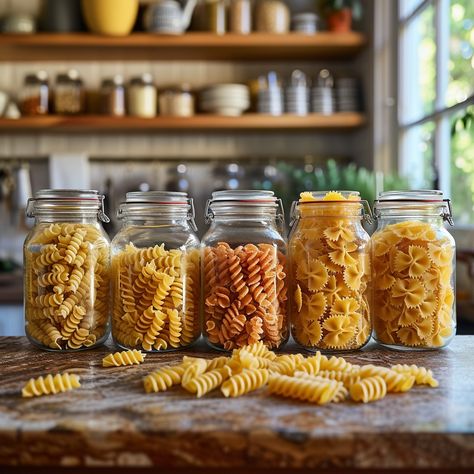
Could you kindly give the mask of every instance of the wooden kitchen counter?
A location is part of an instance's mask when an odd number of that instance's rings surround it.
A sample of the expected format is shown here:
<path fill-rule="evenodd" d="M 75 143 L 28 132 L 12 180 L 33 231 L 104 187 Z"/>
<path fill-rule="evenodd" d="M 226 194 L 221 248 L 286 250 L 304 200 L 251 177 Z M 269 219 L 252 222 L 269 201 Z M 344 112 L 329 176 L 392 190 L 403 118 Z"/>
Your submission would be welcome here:
<path fill-rule="evenodd" d="M 318 406 L 266 396 L 265 389 L 238 399 L 224 399 L 218 390 L 199 400 L 177 388 L 165 393 L 144 394 L 142 376 L 164 364 L 178 362 L 183 353 L 148 355 L 142 366 L 106 369 L 101 367 L 101 359 L 113 346 L 77 353 L 49 353 L 33 349 L 24 338 L 0 338 L 0 472 L 56 473 L 60 467 L 73 466 L 78 468 L 65 472 L 117 472 L 117 467 L 126 467 L 126 473 L 141 472 L 154 465 L 156 472 L 206 472 L 277 472 L 284 467 L 284 472 L 313 471 L 317 468 L 332 468 L 342 472 L 358 469 L 404 468 L 406 472 L 421 468 L 474 472 L 474 337 L 458 336 L 448 349 L 435 352 L 392 352 L 372 346 L 347 358 L 352 362 L 388 365 L 396 363 L 414 363 L 432 368 L 441 385 L 435 389 L 417 387 L 405 394 L 391 394 L 381 401 L 369 405 L 347 403 Z M 31 377 L 65 370 L 81 375 L 82 388 L 68 393 L 32 399 L 21 399 L 21 386 Z M 212 355 L 199 344 L 192 352 L 207 357 Z"/>

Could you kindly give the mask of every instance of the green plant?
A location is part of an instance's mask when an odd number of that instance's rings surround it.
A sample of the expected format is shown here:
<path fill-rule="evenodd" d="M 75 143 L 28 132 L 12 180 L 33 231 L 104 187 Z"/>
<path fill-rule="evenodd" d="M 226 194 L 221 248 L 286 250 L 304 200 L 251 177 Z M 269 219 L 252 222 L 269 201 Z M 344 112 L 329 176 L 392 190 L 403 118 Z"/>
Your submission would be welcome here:
<path fill-rule="evenodd" d="M 362 16 L 362 4 L 360 0 L 319 0 L 319 10 L 326 16 L 333 12 L 340 11 L 347 8 L 351 9 L 352 13 L 352 17 L 356 20 L 359 20 Z"/>

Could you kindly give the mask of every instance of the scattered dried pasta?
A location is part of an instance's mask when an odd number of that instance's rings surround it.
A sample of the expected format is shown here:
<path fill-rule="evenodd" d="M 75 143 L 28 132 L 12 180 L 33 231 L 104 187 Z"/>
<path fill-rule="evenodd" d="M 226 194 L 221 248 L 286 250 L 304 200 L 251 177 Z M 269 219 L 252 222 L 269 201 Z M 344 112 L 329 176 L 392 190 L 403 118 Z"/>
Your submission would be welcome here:
<path fill-rule="evenodd" d="M 58 374 L 54 375 L 49 374 L 45 377 L 41 376 L 35 379 L 33 378 L 29 380 L 22 390 L 22 396 L 26 398 L 35 397 L 45 395 L 55 394 L 71 390 L 80 387 L 80 376 L 73 374 L 65 373 L 63 374 Z"/>
<path fill-rule="evenodd" d="M 368 236 L 361 226 L 361 201 L 357 194 L 344 195 L 338 192 L 329 192 L 319 198 L 309 191 L 301 194 L 298 207 L 299 219 L 290 239 L 289 247 L 291 274 L 293 284 L 291 313 L 292 333 L 297 342 L 308 349 L 350 350 L 359 348 L 366 344 L 371 334 L 371 324 L 369 312 L 370 270 Z"/>
<path fill-rule="evenodd" d="M 140 348 L 146 351 L 156 351 L 179 348 L 189 345 L 195 341 L 199 335 L 200 262 L 198 248 L 185 251 L 178 249 L 165 250 L 164 244 L 145 248 L 138 248 L 129 243 L 124 250 L 113 256 L 112 265 L 114 297 L 112 324 L 113 337 L 120 346 L 131 349 Z"/>
<path fill-rule="evenodd" d="M 287 295 L 285 257 L 275 245 L 265 244 L 239 246 L 235 248 L 224 242 L 220 242 L 214 247 L 204 248 L 204 289 L 205 319 L 204 333 L 209 343 L 220 348 L 230 350 L 261 341 L 270 348 L 278 348 L 287 340 L 288 334 L 287 311 Z"/>
<path fill-rule="evenodd" d="M 341 357 L 328 357 L 318 352 L 308 358 L 300 354 L 291 354 L 277 355 L 261 342 L 235 349 L 229 357 L 223 356 L 212 359 L 184 356 L 181 364 L 174 366 L 166 366 L 146 376 L 144 382 L 146 392 L 156 392 L 165 391 L 174 386 L 180 385 L 188 392 L 199 398 L 220 387 L 221 393 L 226 397 L 239 397 L 268 385 L 268 391 L 272 394 L 318 404 L 339 403 L 349 398 L 365 403 L 381 399 L 388 393 L 397 393 L 410 391 L 414 384 L 425 384 L 435 387 L 437 383 L 431 371 L 422 367 L 403 365 L 388 367 L 372 365 L 353 365 Z"/>
<path fill-rule="evenodd" d="M 110 354 L 103 358 L 102 363 L 103 367 L 123 366 L 132 365 L 137 365 L 143 362 L 146 355 L 138 350 L 129 350 L 125 351 L 117 352 Z"/>
<path fill-rule="evenodd" d="M 434 226 L 429 223 L 414 220 L 388 225 L 372 235 L 373 280 L 374 284 L 373 315 L 375 336 L 378 341 L 386 345 L 426 348 L 433 348 L 445 346 L 454 334 L 454 292 L 452 283 L 454 248 L 451 240 L 446 237 L 440 238 Z"/>
<path fill-rule="evenodd" d="M 42 347 L 55 350 L 68 349 L 80 349 L 93 346 L 104 340 L 108 332 L 109 304 L 109 242 L 98 226 L 91 224 L 77 224 L 55 223 L 46 226 L 39 225 L 25 247 L 25 308 L 26 332 L 30 340 Z"/>

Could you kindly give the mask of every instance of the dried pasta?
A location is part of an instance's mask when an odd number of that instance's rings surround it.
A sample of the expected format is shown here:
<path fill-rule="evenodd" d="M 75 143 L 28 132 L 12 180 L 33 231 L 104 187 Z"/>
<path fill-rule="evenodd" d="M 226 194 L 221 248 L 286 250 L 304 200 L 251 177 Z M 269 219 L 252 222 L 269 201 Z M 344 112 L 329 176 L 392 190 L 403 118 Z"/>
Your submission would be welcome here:
<path fill-rule="evenodd" d="M 146 392 L 156 392 L 165 391 L 174 386 L 180 385 L 188 392 L 199 398 L 218 388 L 225 397 L 239 397 L 268 386 L 268 393 L 318 404 L 341 403 L 349 398 L 365 403 L 381 399 L 388 393 L 397 393 L 410 391 L 414 384 L 437 386 L 437 382 L 429 369 L 412 365 L 399 365 L 388 367 L 369 365 L 358 366 L 347 361 L 342 357 L 327 357 L 318 352 L 306 358 L 301 354 L 287 354 L 277 355 L 261 341 L 257 343 L 233 350 L 230 356 L 220 356 L 212 359 L 184 356 L 180 365 L 172 366 L 165 366 L 145 377 L 144 384 Z"/>
<path fill-rule="evenodd" d="M 164 244 L 146 248 L 138 248 L 130 243 L 124 249 L 113 256 L 112 265 L 114 297 L 112 321 L 112 331 L 115 341 L 123 347 L 141 349 L 147 351 L 158 351 L 178 348 L 189 345 L 195 341 L 199 335 L 200 262 L 199 249 L 184 250 L 176 249 L 166 250 Z"/>
<path fill-rule="evenodd" d="M 373 278 L 374 282 L 373 314 L 375 335 L 378 341 L 385 344 L 397 346 L 436 348 L 444 346 L 454 334 L 454 293 L 451 281 L 453 270 L 453 262 L 454 252 L 452 242 L 447 238 L 439 238 L 434 226 L 430 223 L 413 220 L 389 225 L 378 231 L 372 237 Z"/>
<path fill-rule="evenodd" d="M 141 364 L 146 356 L 147 355 L 138 350 L 129 350 L 125 351 L 117 352 L 110 354 L 103 358 L 102 363 L 103 367 L 123 366 Z"/>
<path fill-rule="evenodd" d="M 205 320 L 204 332 L 210 344 L 226 350 L 231 350 L 261 341 L 270 348 L 280 347 L 288 338 L 287 315 L 287 306 L 286 269 L 285 257 L 274 245 L 264 244 L 239 246 L 234 248 L 222 241 L 214 247 L 205 247 L 203 256 Z"/>
<path fill-rule="evenodd" d="M 109 308 L 109 243 L 98 227 L 91 224 L 75 224 L 57 223 L 39 227 L 29 240 L 25 252 L 25 305 L 26 333 L 33 342 L 50 349 L 79 349 L 92 346 L 106 338 L 108 332 Z"/>
<path fill-rule="evenodd" d="M 363 346 L 368 340 L 371 334 L 371 324 L 369 312 L 370 270 L 368 246 L 369 238 L 360 225 L 360 198 L 354 194 L 347 197 L 337 192 L 329 192 L 320 198 L 316 197 L 310 192 L 301 193 L 299 204 L 300 219 L 292 234 L 289 245 L 291 276 L 296 288 L 291 307 L 292 332 L 296 341 L 308 349 L 319 348 L 333 350 L 355 349 Z"/>
<path fill-rule="evenodd" d="M 45 377 L 41 376 L 35 379 L 33 378 L 29 380 L 22 390 L 22 396 L 26 398 L 35 397 L 45 395 L 55 394 L 71 390 L 80 387 L 80 376 L 73 374 L 65 373 L 53 375 L 49 374 Z"/>

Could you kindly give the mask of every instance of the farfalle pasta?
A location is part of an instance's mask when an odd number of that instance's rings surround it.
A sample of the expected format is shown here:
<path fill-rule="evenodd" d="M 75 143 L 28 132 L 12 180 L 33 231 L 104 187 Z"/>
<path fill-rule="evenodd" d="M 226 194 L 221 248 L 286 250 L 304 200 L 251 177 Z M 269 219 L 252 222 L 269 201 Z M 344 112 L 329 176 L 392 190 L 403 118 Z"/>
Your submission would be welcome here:
<path fill-rule="evenodd" d="M 112 321 L 112 333 L 115 340 L 120 346 L 132 349 L 140 348 L 146 351 L 155 351 L 179 348 L 190 344 L 196 340 L 199 335 L 200 262 L 199 250 L 166 249 L 164 244 L 141 248 L 136 247 L 133 243 L 129 243 L 121 250 L 114 254 L 112 264 L 114 297 Z"/>
<path fill-rule="evenodd" d="M 297 342 L 308 349 L 349 350 L 360 348 L 368 341 L 371 333 L 371 324 L 369 311 L 370 287 L 370 257 L 368 247 L 369 238 L 361 225 L 361 202 L 357 193 L 337 192 L 317 193 L 303 192 L 297 207 L 297 222 L 290 237 L 289 248 L 292 287 L 291 292 L 292 299 L 291 310 L 292 334 Z"/>
<path fill-rule="evenodd" d="M 31 341 L 42 347 L 54 350 L 73 349 L 80 349 L 93 346 L 104 340 L 108 333 L 110 264 L 109 263 L 109 243 L 99 226 L 85 223 L 53 223 L 36 227 L 25 245 L 25 308 L 26 332 Z"/>
<path fill-rule="evenodd" d="M 286 258 L 273 244 L 255 244 L 240 245 L 233 248 L 226 242 L 220 242 L 214 247 L 205 247 L 203 259 L 204 279 L 204 332 L 207 339 L 212 345 L 228 350 L 260 342 L 272 348 L 278 348 L 288 338 L 287 314 Z"/>
<path fill-rule="evenodd" d="M 452 238 L 438 231 L 435 224 L 418 220 L 403 220 L 383 227 L 372 236 L 372 249 L 374 292 L 373 313 L 375 336 L 379 342 L 392 346 L 401 346 L 423 348 L 434 348 L 444 346 L 454 334 L 454 291 L 452 282 L 454 250 Z"/>

